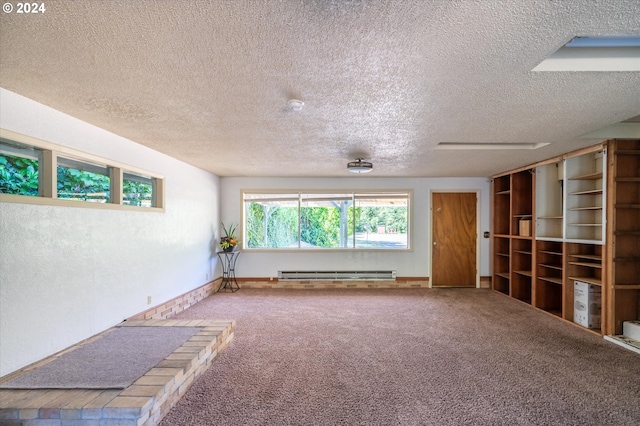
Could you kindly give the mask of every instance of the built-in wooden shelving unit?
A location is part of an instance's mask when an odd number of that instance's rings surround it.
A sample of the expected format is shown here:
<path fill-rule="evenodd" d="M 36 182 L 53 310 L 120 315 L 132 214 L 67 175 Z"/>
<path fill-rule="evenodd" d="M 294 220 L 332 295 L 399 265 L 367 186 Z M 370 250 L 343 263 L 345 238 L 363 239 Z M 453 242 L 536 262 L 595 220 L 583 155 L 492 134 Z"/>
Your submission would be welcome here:
<path fill-rule="evenodd" d="M 611 143 L 609 165 L 610 174 L 607 181 L 607 188 L 611 205 L 607 217 L 607 241 L 607 252 L 611 267 L 606 271 L 607 295 L 605 333 L 611 335 L 621 335 L 623 322 L 640 319 L 640 140 L 618 140 Z"/>
<path fill-rule="evenodd" d="M 576 315 L 585 313 L 574 302 L 575 282 L 585 283 L 601 293 L 602 319 L 600 328 L 596 323 L 590 331 L 600 334 L 621 334 L 623 321 L 640 320 L 640 140 L 614 140 L 586 149 L 570 153 L 533 165 L 529 168 L 493 176 L 492 204 L 493 208 L 493 277 L 492 286 L 496 290 L 567 321 L 577 321 Z M 521 226 L 523 221 L 531 221 L 529 226 Z"/>

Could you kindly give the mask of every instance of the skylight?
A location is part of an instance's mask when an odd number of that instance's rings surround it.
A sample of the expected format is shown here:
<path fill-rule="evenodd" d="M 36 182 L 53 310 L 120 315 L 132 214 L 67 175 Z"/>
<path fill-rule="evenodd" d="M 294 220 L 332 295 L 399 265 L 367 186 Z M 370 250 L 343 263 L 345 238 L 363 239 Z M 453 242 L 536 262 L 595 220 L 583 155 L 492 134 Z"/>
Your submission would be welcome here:
<path fill-rule="evenodd" d="M 513 149 L 522 150 L 533 150 L 550 144 L 548 143 L 471 143 L 449 142 L 441 142 L 434 148 L 440 150 L 515 150 Z"/>
<path fill-rule="evenodd" d="M 636 36 L 628 36 L 576 37 L 570 41 L 532 70 L 534 71 L 608 71 L 612 72 L 619 71 L 640 71 L 640 35 Z"/>

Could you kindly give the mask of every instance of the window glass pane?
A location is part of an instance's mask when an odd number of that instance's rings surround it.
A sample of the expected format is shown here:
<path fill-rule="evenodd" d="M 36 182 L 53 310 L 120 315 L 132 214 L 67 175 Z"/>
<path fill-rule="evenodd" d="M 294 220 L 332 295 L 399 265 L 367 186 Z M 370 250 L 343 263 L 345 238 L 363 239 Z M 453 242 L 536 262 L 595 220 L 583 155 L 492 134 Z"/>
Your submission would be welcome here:
<path fill-rule="evenodd" d="M 403 249 L 408 249 L 408 194 L 403 196 L 393 196 L 382 194 L 357 195 L 355 212 L 356 222 L 356 248 L 381 248 L 390 249 L 394 248 Z"/>
<path fill-rule="evenodd" d="M 349 225 L 350 208 L 353 204 L 353 194 L 301 194 L 300 217 L 301 237 L 300 248 L 343 248 L 352 247 L 354 238 L 349 238 L 352 233 L 353 227 Z"/>
<path fill-rule="evenodd" d="M 153 178 L 125 171 L 123 174 L 123 204 L 145 207 L 154 207 L 153 202 L 154 183 Z"/>
<path fill-rule="evenodd" d="M 409 193 L 382 193 L 243 193 L 245 213 L 245 248 L 359 249 L 409 249 Z"/>
<path fill-rule="evenodd" d="M 298 226 L 298 199 L 291 200 L 291 194 L 287 194 L 289 199 L 283 200 L 276 197 L 258 197 L 253 200 L 245 195 L 245 247 L 250 248 L 297 248 L 299 235 Z"/>
<path fill-rule="evenodd" d="M 99 165 L 63 157 L 58 157 L 57 176 L 57 198 L 64 199 L 101 203 L 107 203 L 110 199 L 110 180 L 108 168 L 103 165 Z"/>
<path fill-rule="evenodd" d="M 32 147 L 2 139 L 0 142 L 0 193 L 33 196 L 39 196 L 39 184 L 38 173 L 39 167 L 40 151 Z"/>

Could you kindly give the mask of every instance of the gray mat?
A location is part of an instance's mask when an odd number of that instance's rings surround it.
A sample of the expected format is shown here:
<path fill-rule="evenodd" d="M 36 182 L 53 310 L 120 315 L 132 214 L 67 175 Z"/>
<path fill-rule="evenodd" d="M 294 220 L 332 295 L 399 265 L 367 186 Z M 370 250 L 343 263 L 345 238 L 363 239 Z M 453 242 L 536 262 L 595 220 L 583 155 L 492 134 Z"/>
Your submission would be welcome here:
<path fill-rule="evenodd" d="M 165 358 L 201 329 L 197 327 L 159 327 L 120 327 L 101 338 L 73 350 L 46 364 L 1 385 L 0 388 L 23 389 L 38 389 L 42 388 L 65 389 L 77 388 L 90 389 L 122 389 L 127 387 Z"/>

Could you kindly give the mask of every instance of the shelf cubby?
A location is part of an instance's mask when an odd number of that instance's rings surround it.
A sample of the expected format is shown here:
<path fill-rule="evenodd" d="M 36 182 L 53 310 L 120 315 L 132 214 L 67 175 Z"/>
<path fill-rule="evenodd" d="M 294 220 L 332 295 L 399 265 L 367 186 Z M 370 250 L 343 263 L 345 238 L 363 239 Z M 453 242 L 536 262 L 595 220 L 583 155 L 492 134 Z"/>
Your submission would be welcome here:
<path fill-rule="evenodd" d="M 514 238 L 511 242 L 512 246 L 511 259 L 512 264 L 511 287 L 511 291 L 510 295 L 515 298 L 524 302 L 531 304 L 532 298 L 532 278 L 533 274 L 532 265 L 532 259 L 533 255 L 532 248 L 532 239 L 518 239 Z"/>
<path fill-rule="evenodd" d="M 605 165 L 606 149 L 596 151 L 568 158 L 565 162 L 565 179 L 564 210 L 565 224 L 564 236 L 567 241 L 592 242 L 603 243 L 604 239 L 605 184 Z"/>
<path fill-rule="evenodd" d="M 532 170 L 525 170 L 513 174 L 511 178 L 512 187 L 511 196 L 511 235 L 516 236 L 531 237 L 533 234 L 532 226 L 533 210 L 533 201 L 532 197 L 533 191 L 533 175 Z M 529 225 L 527 228 L 528 232 L 523 233 L 520 225 L 522 221 L 528 221 Z"/>
<path fill-rule="evenodd" d="M 567 277 L 571 281 L 580 281 L 602 286 L 602 270 L 603 266 L 602 251 L 602 246 L 593 244 L 567 243 L 566 248 Z"/>
<path fill-rule="evenodd" d="M 537 251 L 536 260 L 536 277 L 534 306 L 560 317 L 563 317 L 563 294 L 564 290 L 563 281 L 563 245 L 561 242 L 545 241 L 536 241 L 536 247 Z"/>
<path fill-rule="evenodd" d="M 536 168 L 535 211 L 536 234 L 536 239 L 559 240 L 563 238 L 563 213 L 564 161 L 543 165 Z"/>
<path fill-rule="evenodd" d="M 510 239 L 503 237 L 494 237 L 493 242 L 494 254 L 495 252 L 493 267 L 493 279 L 492 283 L 493 289 L 507 295 L 510 294 Z"/>
<path fill-rule="evenodd" d="M 511 179 L 510 175 L 497 177 L 493 181 L 493 223 L 494 235 L 509 235 L 511 231 L 510 228 L 511 202 Z"/>

